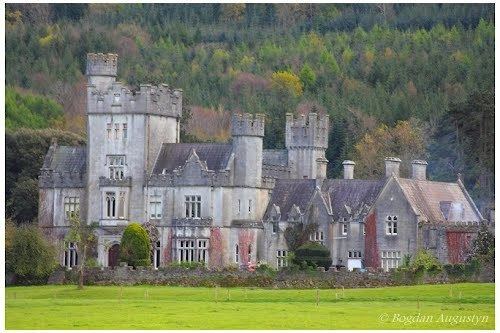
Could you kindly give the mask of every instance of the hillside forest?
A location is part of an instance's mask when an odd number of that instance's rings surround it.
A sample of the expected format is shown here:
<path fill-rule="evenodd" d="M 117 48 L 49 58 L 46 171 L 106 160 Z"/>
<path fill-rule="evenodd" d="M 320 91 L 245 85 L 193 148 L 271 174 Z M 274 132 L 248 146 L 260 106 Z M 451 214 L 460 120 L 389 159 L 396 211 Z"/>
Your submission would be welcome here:
<path fill-rule="evenodd" d="M 86 54 L 90 52 L 119 53 L 118 78 L 135 90 L 142 83 L 165 83 L 184 90 L 183 141 L 230 141 L 229 121 L 233 112 L 265 113 L 266 117 L 265 148 L 284 148 L 285 113 L 306 114 L 311 111 L 330 115 L 331 126 L 328 153 L 328 177 L 341 177 L 343 159 L 356 161 L 355 178 L 380 178 L 383 174 L 384 156 L 399 156 L 403 161 L 402 174 L 407 177 L 411 159 L 424 159 L 429 162 L 428 175 L 431 180 L 454 181 L 460 176 L 484 214 L 494 201 L 494 55 L 495 47 L 494 4 L 183 4 L 11 4 L 6 4 L 6 74 L 6 192 L 7 214 L 15 224 L 35 221 L 37 214 L 37 176 L 52 138 L 57 138 L 60 144 L 85 144 L 86 79 L 85 74 Z"/>

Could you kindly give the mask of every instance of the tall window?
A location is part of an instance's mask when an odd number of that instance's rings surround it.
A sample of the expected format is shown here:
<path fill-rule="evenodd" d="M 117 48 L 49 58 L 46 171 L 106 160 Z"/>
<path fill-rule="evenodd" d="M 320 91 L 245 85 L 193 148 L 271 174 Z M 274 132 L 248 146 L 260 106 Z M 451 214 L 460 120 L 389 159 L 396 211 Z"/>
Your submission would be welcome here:
<path fill-rule="evenodd" d="M 64 200 L 64 206 L 65 218 L 68 219 L 74 217 L 78 214 L 79 210 L 79 197 L 65 197 Z"/>
<path fill-rule="evenodd" d="M 310 235 L 310 240 L 315 242 L 319 242 L 320 244 L 324 245 L 324 235 L 323 231 L 316 231 Z"/>
<path fill-rule="evenodd" d="M 119 132 L 120 124 L 116 123 L 115 124 L 115 139 L 118 139 L 119 137 Z"/>
<path fill-rule="evenodd" d="M 78 265 L 78 256 L 77 251 L 76 244 L 72 242 L 70 242 L 66 244 L 67 246 L 64 253 L 64 267 L 70 269 L 75 266 Z"/>
<path fill-rule="evenodd" d="M 201 196 L 193 195 L 189 195 L 191 196 L 185 196 L 185 217 L 190 218 L 201 218 Z"/>
<path fill-rule="evenodd" d="M 109 179 L 121 180 L 124 178 L 125 160 L 125 156 L 123 155 L 111 155 L 109 156 L 108 157 L 108 161 Z"/>
<path fill-rule="evenodd" d="M 235 263 L 239 263 L 239 246 L 237 243 L 235 246 Z"/>
<path fill-rule="evenodd" d="M 388 216 L 386 222 L 386 234 L 389 235 L 397 235 L 397 216 Z"/>
<path fill-rule="evenodd" d="M 160 266 L 161 250 L 160 241 L 158 241 L 155 243 L 153 259 L 153 264 L 155 269 L 158 269 Z"/>
<path fill-rule="evenodd" d="M 155 193 L 154 194 L 150 196 L 149 206 L 150 214 L 150 219 L 161 219 L 162 215 L 162 206 L 161 195 Z"/>
<path fill-rule="evenodd" d="M 123 128 L 123 138 L 126 139 L 128 135 L 128 127 L 127 123 L 124 123 L 122 124 Z"/>
<path fill-rule="evenodd" d="M 251 243 L 248 247 L 248 262 L 252 262 L 252 246 Z"/>
<path fill-rule="evenodd" d="M 122 191 L 120 192 L 119 193 L 119 199 L 118 214 L 118 218 L 125 218 L 125 204 L 126 200 L 125 199 L 126 193 Z"/>
<path fill-rule="evenodd" d="M 280 268 L 288 266 L 287 257 L 286 259 L 287 253 L 287 251 L 285 250 L 277 250 L 277 267 Z"/>
<path fill-rule="evenodd" d="M 389 271 L 389 269 L 394 268 L 398 268 L 400 264 L 401 258 L 401 252 L 399 251 L 382 251 L 381 255 L 381 259 L 382 267 L 385 271 Z"/>
<path fill-rule="evenodd" d="M 274 234 L 278 232 L 279 230 L 279 226 L 278 222 L 272 222 L 272 233 Z"/>
<path fill-rule="evenodd" d="M 115 192 L 106 192 L 105 205 L 106 203 L 105 212 L 105 217 L 110 218 L 116 218 L 116 197 Z"/>
<path fill-rule="evenodd" d="M 342 231 L 342 235 L 347 235 L 348 231 L 348 227 L 347 223 L 342 223 L 341 225 Z"/>
<path fill-rule="evenodd" d="M 248 204 L 248 212 L 251 213 L 252 209 L 252 201 L 253 200 L 249 199 Z"/>
<path fill-rule="evenodd" d="M 238 199 L 238 214 L 242 213 L 241 212 L 241 199 Z"/>
<path fill-rule="evenodd" d="M 177 241 L 177 258 L 179 262 L 199 262 L 208 263 L 208 247 L 209 243 L 208 239 L 182 239 Z"/>
<path fill-rule="evenodd" d="M 111 123 L 107 123 L 107 138 L 110 139 L 111 139 L 112 135 L 112 125 Z"/>

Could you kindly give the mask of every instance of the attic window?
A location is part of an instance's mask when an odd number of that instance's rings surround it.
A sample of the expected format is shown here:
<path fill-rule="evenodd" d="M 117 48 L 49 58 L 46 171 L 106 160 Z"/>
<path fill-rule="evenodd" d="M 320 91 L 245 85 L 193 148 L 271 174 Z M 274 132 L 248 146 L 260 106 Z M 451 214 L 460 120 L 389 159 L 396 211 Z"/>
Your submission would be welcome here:
<path fill-rule="evenodd" d="M 440 208 L 444 218 L 448 221 L 459 221 L 463 219 L 464 212 L 464 208 L 462 203 L 458 202 L 444 201 L 442 201 L 438 204 L 440 204 Z"/>

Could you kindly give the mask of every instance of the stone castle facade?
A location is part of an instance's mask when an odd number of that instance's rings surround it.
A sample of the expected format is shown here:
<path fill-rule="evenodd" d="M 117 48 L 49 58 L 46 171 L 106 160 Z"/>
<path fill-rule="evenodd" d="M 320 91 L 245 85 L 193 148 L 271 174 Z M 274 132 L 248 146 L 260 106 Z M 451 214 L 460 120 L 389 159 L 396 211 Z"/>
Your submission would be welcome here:
<path fill-rule="evenodd" d="M 399 266 L 405 254 L 413 254 L 420 248 L 430 249 L 443 262 L 462 262 L 483 219 L 460 180 L 455 183 L 432 182 L 426 179 L 426 161 L 413 161 L 412 179 L 399 178 L 400 159 L 386 158 L 386 178 L 378 180 L 354 180 L 354 161 L 344 161 L 344 179 L 326 179 L 329 118 L 314 113 L 296 118 L 288 113 L 286 117 L 286 149 L 263 150 L 265 120 L 263 115 L 233 114 L 231 126 L 231 143 L 181 143 L 179 139 L 182 110 L 182 91 L 165 85 L 141 85 L 137 92 L 116 81 L 118 61 L 116 54 L 89 54 L 87 61 L 87 145 L 83 147 L 58 146 L 54 141 L 47 154 L 39 179 L 40 188 L 39 225 L 59 249 L 58 258 L 62 266 L 71 267 L 78 264 L 78 244 L 64 242 L 69 226 L 69 218 L 76 213 L 88 223 L 98 222 L 97 261 L 101 266 L 116 266 L 119 262 L 118 255 L 121 236 L 125 227 L 132 222 L 147 224 L 154 232 L 152 263 L 154 267 L 165 266 L 172 262 L 199 261 L 210 267 L 237 265 L 241 267 L 258 262 L 265 262 L 277 268 L 287 265 L 288 246 L 284 234 L 286 228 L 298 223 L 314 223 L 318 226 L 309 239 L 324 244 L 332 253 L 333 265 L 349 267 L 381 267 L 387 269 Z"/>

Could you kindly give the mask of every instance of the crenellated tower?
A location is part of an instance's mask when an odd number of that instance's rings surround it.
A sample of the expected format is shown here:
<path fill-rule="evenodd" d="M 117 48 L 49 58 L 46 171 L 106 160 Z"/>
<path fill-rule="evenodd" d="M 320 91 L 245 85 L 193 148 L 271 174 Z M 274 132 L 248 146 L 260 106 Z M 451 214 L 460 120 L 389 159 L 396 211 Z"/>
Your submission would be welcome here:
<path fill-rule="evenodd" d="M 319 116 L 315 113 L 310 113 L 307 117 L 303 115 L 297 119 L 291 114 L 286 114 L 286 147 L 288 151 L 288 155 L 289 165 L 291 169 L 291 178 L 299 178 L 322 179 L 326 178 L 326 168 L 328 160 L 325 157 L 325 153 L 328 146 L 329 122 L 329 115 Z"/>
<path fill-rule="evenodd" d="M 172 89 L 166 84 L 155 86 L 143 84 L 134 92 L 121 82 L 116 81 L 118 56 L 114 54 L 90 53 L 87 57 L 86 75 L 88 80 L 87 91 L 87 156 L 89 212 L 88 221 L 97 221 L 106 226 L 114 226 L 127 223 L 131 220 L 140 221 L 144 220 L 144 183 L 152 169 L 156 157 L 163 143 L 179 143 L 180 121 L 182 114 L 182 90 Z"/>
<path fill-rule="evenodd" d="M 260 114 L 253 115 L 245 113 L 246 114 L 234 114 L 232 117 L 231 129 L 233 141 L 233 150 L 235 154 L 235 160 L 234 185 L 250 187 L 260 187 L 262 175 L 262 158 L 264 130 L 265 124 L 265 119 L 264 115 Z"/>

